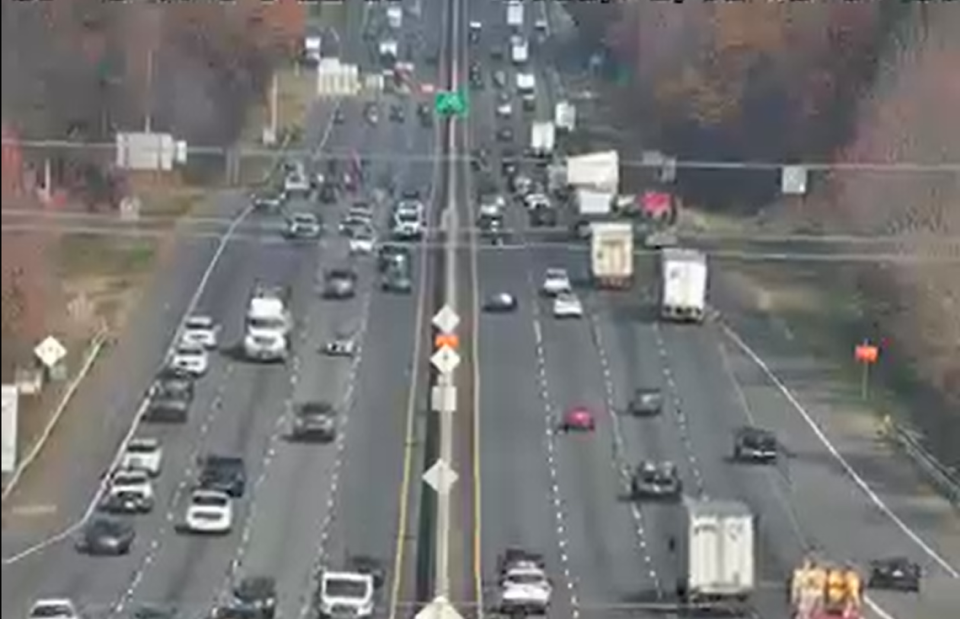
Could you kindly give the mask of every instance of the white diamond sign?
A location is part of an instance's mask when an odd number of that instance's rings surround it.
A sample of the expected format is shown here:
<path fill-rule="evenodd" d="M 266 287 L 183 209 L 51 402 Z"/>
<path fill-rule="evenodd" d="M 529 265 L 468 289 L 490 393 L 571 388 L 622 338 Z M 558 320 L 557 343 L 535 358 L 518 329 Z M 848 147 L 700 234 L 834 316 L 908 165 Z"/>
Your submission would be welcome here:
<path fill-rule="evenodd" d="M 454 371 L 461 361 L 460 357 L 457 352 L 448 346 L 444 346 L 437 350 L 431 358 L 431 362 L 437 370 L 444 374 L 448 374 Z"/>
<path fill-rule="evenodd" d="M 459 324 L 460 319 L 454 310 L 445 304 L 432 319 L 432 324 L 445 334 L 449 334 L 453 332 Z"/>
<path fill-rule="evenodd" d="M 462 617 L 449 601 L 442 597 L 438 597 L 417 613 L 414 619 L 462 619 Z"/>
<path fill-rule="evenodd" d="M 446 495 L 458 479 L 458 475 L 444 460 L 440 459 L 423 475 L 423 480 L 427 483 L 437 492 L 442 495 Z"/>
<path fill-rule="evenodd" d="M 34 348 L 34 353 L 38 360 L 48 369 L 53 367 L 63 360 L 67 354 L 67 350 L 54 336 L 49 336 Z"/>

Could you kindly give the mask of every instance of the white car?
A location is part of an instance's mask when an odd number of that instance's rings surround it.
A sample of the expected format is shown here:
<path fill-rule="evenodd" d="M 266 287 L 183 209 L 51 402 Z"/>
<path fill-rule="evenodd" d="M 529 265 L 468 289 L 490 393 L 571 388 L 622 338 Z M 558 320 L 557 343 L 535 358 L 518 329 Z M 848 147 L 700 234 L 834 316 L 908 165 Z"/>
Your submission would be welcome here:
<path fill-rule="evenodd" d="M 508 615 L 518 611 L 532 614 L 545 614 L 550 605 L 552 593 L 552 587 L 543 570 L 538 566 L 531 563 L 522 562 L 510 568 L 501 581 L 500 610 Z"/>
<path fill-rule="evenodd" d="M 344 616 L 362 618 L 372 617 L 374 610 L 375 583 L 373 575 L 350 572 L 324 572 L 321 577 L 320 588 L 320 617 L 333 617 Z"/>
<path fill-rule="evenodd" d="M 128 443 L 120 462 L 120 468 L 128 470 L 137 470 L 146 472 L 150 476 L 155 477 L 159 475 L 162 469 L 163 451 L 160 441 L 155 438 L 134 438 Z"/>
<path fill-rule="evenodd" d="M 320 222 L 316 215 L 309 213 L 296 213 L 290 218 L 287 230 L 287 234 L 290 238 L 301 239 L 314 239 L 320 236 L 322 231 Z"/>
<path fill-rule="evenodd" d="M 175 370 L 179 370 L 195 376 L 202 376 L 209 370 L 209 355 L 207 349 L 200 345 L 189 342 L 181 342 L 175 351 L 170 362 L 170 367 Z"/>
<path fill-rule="evenodd" d="M 350 254 L 361 254 L 368 255 L 373 252 L 376 244 L 374 232 L 370 227 L 358 229 L 348 240 Z"/>
<path fill-rule="evenodd" d="M 111 479 L 110 484 L 111 493 L 134 493 L 145 498 L 147 501 L 152 502 L 154 497 L 154 490 L 149 476 L 146 471 L 131 469 L 120 469 L 115 472 Z"/>
<path fill-rule="evenodd" d="M 575 295 L 571 293 L 562 293 L 555 297 L 553 307 L 553 316 L 556 318 L 581 318 L 583 315 L 583 307 L 579 298 Z"/>
<path fill-rule="evenodd" d="M 528 210 L 535 210 L 541 208 L 550 208 L 551 204 L 550 200 L 546 195 L 537 193 L 528 195 L 523 199 Z"/>
<path fill-rule="evenodd" d="M 546 272 L 542 287 L 542 291 L 545 295 L 554 296 L 572 291 L 572 287 L 568 273 L 565 269 L 553 268 L 549 268 Z"/>
<path fill-rule="evenodd" d="M 218 330 L 212 318 L 208 316 L 195 315 L 188 317 L 184 325 L 181 340 L 182 343 L 198 345 L 208 349 L 216 348 L 217 344 L 217 340 Z"/>
<path fill-rule="evenodd" d="M 503 102 L 498 105 L 496 109 L 496 113 L 498 117 L 505 118 L 510 118 L 513 113 L 513 107 L 511 103 L 507 102 Z"/>
<path fill-rule="evenodd" d="M 224 492 L 200 489 L 193 492 L 186 511 L 185 524 L 186 530 L 196 533 L 225 534 L 231 531 L 233 524 L 233 506 L 231 497 Z"/>
<path fill-rule="evenodd" d="M 302 170 L 287 174 L 284 183 L 284 192 L 290 195 L 305 195 L 310 193 L 311 188 L 307 175 Z"/>
<path fill-rule="evenodd" d="M 73 602 L 68 599 L 55 599 L 54 598 L 37 600 L 33 605 L 28 615 L 28 619 L 80 619 L 80 616 Z"/>

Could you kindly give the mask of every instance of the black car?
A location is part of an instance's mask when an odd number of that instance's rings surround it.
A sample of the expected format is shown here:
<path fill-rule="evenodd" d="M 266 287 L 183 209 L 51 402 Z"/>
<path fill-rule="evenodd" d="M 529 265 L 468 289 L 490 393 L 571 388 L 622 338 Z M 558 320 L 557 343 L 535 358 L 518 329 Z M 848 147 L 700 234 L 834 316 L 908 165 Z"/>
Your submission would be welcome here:
<path fill-rule="evenodd" d="M 294 418 L 291 436 L 294 440 L 303 441 L 317 440 L 323 442 L 330 442 L 336 439 L 337 433 L 337 415 L 333 406 L 326 402 L 313 402 L 300 405 L 296 411 Z"/>
<path fill-rule="evenodd" d="M 144 421 L 156 423 L 185 423 L 194 398 L 194 380 L 190 377 L 167 370 L 154 382 L 148 393 L 148 402 Z"/>
<path fill-rule="evenodd" d="M 400 245 L 392 244 L 387 243 L 381 246 L 378 252 L 378 270 L 385 273 L 388 269 L 393 268 L 400 263 L 410 263 L 410 251 L 406 248 Z"/>
<path fill-rule="evenodd" d="M 417 107 L 417 114 L 421 122 L 425 126 L 431 126 L 433 123 L 433 111 L 430 105 L 426 103 L 420 103 Z"/>
<path fill-rule="evenodd" d="M 86 554 L 97 556 L 118 556 L 128 554 L 135 539 L 135 531 L 133 525 L 127 521 L 111 518 L 95 518 L 84 526 L 81 537 L 77 545 L 78 550 Z"/>
<path fill-rule="evenodd" d="M 501 127 L 497 132 L 497 137 L 498 141 L 506 143 L 509 142 L 513 142 L 514 138 L 514 132 L 512 128 L 506 127 Z"/>
<path fill-rule="evenodd" d="M 484 311 L 492 313 L 507 313 L 515 311 L 518 307 L 518 300 L 514 295 L 504 292 L 499 292 L 488 297 L 483 306 Z"/>
<path fill-rule="evenodd" d="M 324 297 L 328 299 L 335 299 L 340 300 L 353 298 L 356 293 L 356 284 L 357 276 L 353 271 L 346 269 L 334 269 L 327 272 L 325 276 Z"/>
<path fill-rule="evenodd" d="M 348 558 L 346 564 L 349 571 L 372 576 L 375 588 L 380 589 L 384 585 L 386 578 L 386 570 L 382 561 L 373 557 L 364 555 L 353 555 Z"/>
<path fill-rule="evenodd" d="M 663 395 L 660 389 L 656 388 L 640 388 L 635 390 L 628 405 L 628 413 L 634 416 L 643 417 L 655 416 L 661 414 L 663 407 Z"/>
<path fill-rule="evenodd" d="M 217 455 L 209 455 L 199 459 L 200 473 L 198 481 L 198 488 L 223 492 L 234 498 L 240 498 L 245 494 L 247 482 L 246 468 L 242 458 L 238 457 Z"/>
<path fill-rule="evenodd" d="M 919 593 L 921 588 L 922 570 L 918 564 L 904 557 L 893 557 L 870 562 L 870 569 L 867 586 L 874 589 L 883 589 Z"/>
<path fill-rule="evenodd" d="M 536 98 L 532 96 L 523 96 L 522 99 L 522 109 L 526 112 L 536 112 Z"/>
<path fill-rule="evenodd" d="M 678 499 L 682 494 L 683 484 L 676 466 L 671 463 L 662 463 L 644 462 L 638 466 L 631 480 L 631 489 L 633 497 L 639 499 Z"/>
<path fill-rule="evenodd" d="M 389 292 L 401 294 L 408 294 L 412 292 L 413 287 L 413 283 L 410 271 L 409 263 L 399 263 L 386 270 L 383 276 L 381 287 L 384 292 Z"/>
<path fill-rule="evenodd" d="M 318 199 L 321 203 L 328 204 L 332 204 L 336 203 L 338 198 L 336 186 L 331 182 L 325 182 L 319 187 Z"/>
<path fill-rule="evenodd" d="M 557 209 L 548 206 L 546 207 L 541 206 L 530 210 L 529 217 L 531 226 L 536 227 L 553 227 L 557 225 L 559 218 Z"/>
<path fill-rule="evenodd" d="M 232 599 L 225 605 L 218 608 L 215 613 L 216 619 L 273 619 L 276 614 L 277 593 L 275 579 L 267 577 L 257 576 L 243 578 L 232 590 Z"/>
<path fill-rule="evenodd" d="M 734 438 L 734 459 L 738 461 L 765 463 L 775 462 L 779 454 L 779 444 L 776 435 L 767 430 L 750 426 L 737 429 Z"/>
<path fill-rule="evenodd" d="M 172 607 L 158 606 L 149 604 L 140 606 L 133 611 L 130 615 L 131 619 L 176 619 L 178 615 L 177 609 Z"/>
<path fill-rule="evenodd" d="M 405 111 L 403 107 L 399 105 L 392 105 L 390 109 L 390 117 L 391 121 L 396 122 L 405 122 Z"/>

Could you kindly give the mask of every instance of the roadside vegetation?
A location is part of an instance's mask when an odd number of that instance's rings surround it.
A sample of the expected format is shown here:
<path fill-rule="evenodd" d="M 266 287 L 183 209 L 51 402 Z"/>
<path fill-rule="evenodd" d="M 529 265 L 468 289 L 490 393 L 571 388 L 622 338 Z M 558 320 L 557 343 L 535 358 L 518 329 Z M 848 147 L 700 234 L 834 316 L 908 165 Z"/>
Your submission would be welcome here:
<path fill-rule="evenodd" d="M 960 60 L 960 10 L 948 3 L 663 3 L 567 4 L 579 26 L 582 56 L 595 51 L 608 78 L 602 98 L 613 101 L 618 125 L 633 132 L 635 142 L 688 160 L 895 162 L 941 165 L 960 161 L 960 132 L 955 131 L 960 88 L 955 69 Z M 960 213 L 960 174 L 955 169 L 935 171 L 867 172 L 838 171 L 811 175 L 811 194 L 799 202 L 780 198 L 778 170 L 680 171 L 677 188 L 688 204 L 744 222 L 762 220 L 767 231 L 893 236 L 899 253 L 927 252 L 954 261 L 950 264 L 845 266 L 822 271 L 815 278 L 805 277 L 801 267 L 744 268 L 740 274 L 758 289 L 780 291 L 771 298 L 818 299 L 804 320 L 818 352 L 848 362 L 858 338 L 869 337 L 885 346 L 877 376 L 913 405 L 896 409 L 948 450 L 960 440 Z M 837 251 L 861 249 L 837 245 Z"/>

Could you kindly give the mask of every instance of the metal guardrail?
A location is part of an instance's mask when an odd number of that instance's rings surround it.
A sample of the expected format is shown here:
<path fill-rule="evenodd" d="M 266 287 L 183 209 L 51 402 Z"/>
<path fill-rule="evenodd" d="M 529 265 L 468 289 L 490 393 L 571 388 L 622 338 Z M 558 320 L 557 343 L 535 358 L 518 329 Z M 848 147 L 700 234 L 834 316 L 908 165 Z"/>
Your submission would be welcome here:
<path fill-rule="evenodd" d="M 883 420 L 882 434 L 885 438 L 911 459 L 929 482 L 933 484 L 941 494 L 951 502 L 955 508 L 960 509 L 960 472 L 950 469 L 937 460 L 922 443 L 917 432 L 907 428 L 887 417 Z"/>

